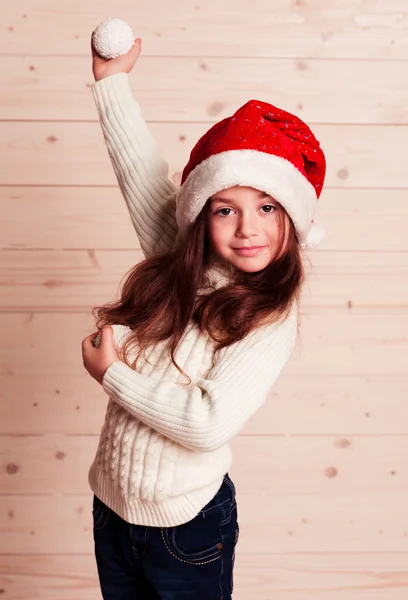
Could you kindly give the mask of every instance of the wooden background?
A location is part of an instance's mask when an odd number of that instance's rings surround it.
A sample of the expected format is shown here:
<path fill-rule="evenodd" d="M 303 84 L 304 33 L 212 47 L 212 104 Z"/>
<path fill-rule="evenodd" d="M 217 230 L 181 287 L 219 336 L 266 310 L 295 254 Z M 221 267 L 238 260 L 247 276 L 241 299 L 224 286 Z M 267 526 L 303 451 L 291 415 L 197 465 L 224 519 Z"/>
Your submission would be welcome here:
<path fill-rule="evenodd" d="M 238 487 L 241 534 L 236 565 L 236 600 L 406 600 L 408 593 L 408 375 L 407 362 L 408 314 L 408 172 L 406 160 L 408 113 L 408 8 L 406 0 L 204 0 L 150 1 L 118 0 L 114 12 L 109 0 L 16 0 L 4 4 L 0 18 L 0 243 L 1 402 L 0 407 L 0 594 L 4 599 L 85 600 L 101 598 L 93 554 L 91 496 L 87 480 L 108 398 L 83 369 L 80 348 L 82 338 L 93 330 L 91 307 L 113 298 L 125 271 L 140 259 L 140 251 L 104 145 L 91 94 L 90 33 L 108 15 L 126 19 L 143 39 L 143 57 L 132 75 L 132 88 L 170 165 L 171 177 L 177 182 L 194 141 L 215 121 L 228 115 L 250 98 L 267 100 L 298 114 L 311 124 L 326 151 L 328 163 L 327 185 L 317 213 L 328 231 L 323 245 L 310 256 L 309 280 L 304 295 L 304 315 L 299 346 L 268 402 L 234 441 L 235 461 L 231 473 Z"/>

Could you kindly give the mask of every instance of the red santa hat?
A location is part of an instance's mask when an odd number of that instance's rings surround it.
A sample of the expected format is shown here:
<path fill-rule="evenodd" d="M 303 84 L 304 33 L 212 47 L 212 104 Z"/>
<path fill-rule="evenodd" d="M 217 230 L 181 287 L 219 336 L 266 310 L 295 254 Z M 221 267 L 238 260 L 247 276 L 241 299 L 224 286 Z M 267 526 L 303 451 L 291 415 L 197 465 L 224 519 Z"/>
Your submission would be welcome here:
<path fill-rule="evenodd" d="M 324 233 L 323 228 L 313 220 L 318 199 L 322 191 L 326 169 L 325 157 L 319 143 L 308 126 L 299 118 L 266 102 L 250 100 L 231 116 L 215 124 L 201 137 L 191 152 L 190 159 L 183 171 L 180 190 L 177 196 L 177 220 L 180 232 L 185 232 L 194 221 L 210 197 L 220 191 L 237 185 L 251 187 L 263 191 L 280 203 L 292 219 L 303 247 L 312 247 L 319 242 Z"/>

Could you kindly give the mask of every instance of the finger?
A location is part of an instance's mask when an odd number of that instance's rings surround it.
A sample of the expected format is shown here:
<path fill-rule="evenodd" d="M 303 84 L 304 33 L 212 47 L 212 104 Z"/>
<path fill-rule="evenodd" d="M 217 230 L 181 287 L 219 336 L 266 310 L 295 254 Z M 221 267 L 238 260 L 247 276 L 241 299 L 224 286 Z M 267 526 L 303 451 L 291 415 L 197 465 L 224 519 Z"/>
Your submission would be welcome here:
<path fill-rule="evenodd" d="M 113 342 L 113 329 L 111 325 L 105 325 L 102 329 L 102 338 L 101 343 L 102 343 L 106 340 L 111 342 L 112 344 Z"/>
<path fill-rule="evenodd" d="M 83 340 L 82 344 L 82 348 L 85 349 L 94 348 L 92 341 L 98 333 L 99 332 L 96 332 L 89 335 Z"/>
<path fill-rule="evenodd" d="M 134 44 L 132 47 L 131 52 L 138 54 L 140 54 L 141 50 L 142 39 L 140 38 L 138 38 L 134 40 Z"/>

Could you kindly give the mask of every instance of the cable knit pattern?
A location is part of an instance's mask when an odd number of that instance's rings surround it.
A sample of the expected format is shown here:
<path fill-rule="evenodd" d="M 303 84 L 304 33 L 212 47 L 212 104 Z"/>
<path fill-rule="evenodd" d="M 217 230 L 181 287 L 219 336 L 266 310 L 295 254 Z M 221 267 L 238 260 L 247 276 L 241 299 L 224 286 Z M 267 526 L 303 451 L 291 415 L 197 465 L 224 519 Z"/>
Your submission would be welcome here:
<path fill-rule="evenodd" d="M 286 321 L 257 328 L 243 340 L 219 351 L 214 352 L 214 342 L 193 323 L 187 327 L 176 353 L 176 361 L 192 380 L 190 385 L 171 362 L 165 341 L 150 348 L 136 370 L 119 361 L 109 367 L 103 378 L 103 389 L 110 397 L 96 455 L 89 472 L 89 483 L 94 493 L 126 521 L 147 526 L 175 526 L 191 520 L 216 493 L 232 461 L 229 442 L 263 403 L 293 350 L 297 332 L 297 314 L 295 306 Z M 176 189 L 167 179 L 167 166 L 159 155 L 154 141 L 131 94 L 127 74 L 118 74 L 95 83 L 93 89 L 104 135 L 111 159 L 143 250 L 146 256 L 171 248 L 177 235 L 174 200 Z M 228 268 L 215 263 L 207 272 L 205 286 L 216 288 L 226 284 L 231 276 Z M 123 325 L 113 325 L 115 345 L 120 348 L 131 330 Z"/>

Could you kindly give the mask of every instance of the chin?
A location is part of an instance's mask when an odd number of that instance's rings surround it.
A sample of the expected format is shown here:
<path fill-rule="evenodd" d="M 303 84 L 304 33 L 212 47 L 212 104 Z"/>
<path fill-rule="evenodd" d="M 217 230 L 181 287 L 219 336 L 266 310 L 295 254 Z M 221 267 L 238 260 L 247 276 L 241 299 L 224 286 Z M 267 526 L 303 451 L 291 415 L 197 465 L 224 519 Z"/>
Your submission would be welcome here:
<path fill-rule="evenodd" d="M 270 263 L 270 261 L 260 260 L 256 260 L 248 258 L 242 259 L 237 259 L 230 261 L 236 269 L 248 273 L 253 273 L 258 272 L 266 268 Z"/>

